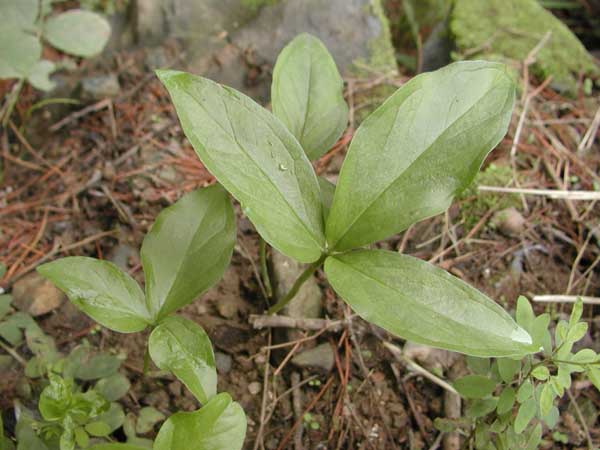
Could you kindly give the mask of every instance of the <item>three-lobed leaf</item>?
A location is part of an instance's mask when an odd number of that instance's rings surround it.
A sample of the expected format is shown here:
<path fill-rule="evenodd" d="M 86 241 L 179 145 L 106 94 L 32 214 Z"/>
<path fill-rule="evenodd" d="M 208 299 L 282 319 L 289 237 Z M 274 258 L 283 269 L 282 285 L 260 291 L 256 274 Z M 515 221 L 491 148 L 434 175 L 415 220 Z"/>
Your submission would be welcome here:
<path fill-rule="evenodd" d="M 503 64 L 479 61 L 457 62 L 434 72 L 417 76 L 400 88 L 364 121 L 355 134 L 340 172 L 332 207 L 326 224 L 326 236 L 330 248 L 341 251 L 363 246 L 402 231 L 415 222 L 442 212 L 449 206 L 453 198 L 471 183 L 486 156 L 498 143 L 506 132 L 511 116 L 515 93 L 514 83 Z"/>
<path fill-rule="evenodd" d="M 99 14 L 89 11 L 77 9 L 73 9 L 55 16 L 51 17 L 46 21 L 43 32 L 44 38 L 55 47 L 62 51 L 76 56 L 87 57 L 95 56 L 101 52 L 108 41 L 111 31 L 110 25 L 106 19 Z"/>
<path fill-rule="evenodd" d="M 496 303 L 480 292 L 443 270 L 416 258 L 391 252 L 374 250 L 361 250 L 326 258 L 325 271 L 334 290 L 363 318 L 405 339 L 437 347 L 460 352 L 475 356 L 521 356 L 532 351 L 530 336 Z"/>
<path fill-rule="evenodd" d="M 216 394 L 217 376 L 214 356 L 212 346 L 208 336 L 200 326 L 193 322 L 181 317 L 173 316 L 166 319 L 155 328 L 149 338 L 149 350 L 151 358 L 160 369 L 171 371 L 178 379 L 184 383 L 201 403 L 205 404 Z"/>
<path fill-rule="evenodd" d="M 181 412 L 172 415 L 162 426 L 156 438 L 153 450 L 238 450 L 242 448 L 247 426 L 247 422 L 243 410 L 238 403 L 232 401 L 228 393 L 221 393 L 212 398 L 207 404 L 197 411 L 189 413 Z"/>
<path fill-rule="evenodd" d="M 312 262 L 318 260 L 325 248 L 324 230 L 320 191 L 317 179 L 311 164 L 297 140 L 275 116 L 241 93 L 204 78 L 177 71 L 157 71 L 158 76 L 170 94 L 184 131 L 202 162 L 225 188 L 240 202 L 245 213 L 265 240 L 284 254 L 302 262 Z"/>
<path fill-rule="evenodd" d="M 330 149 L 343 132 L 347 124 L 348 108 L 343 96 L 343 81 L 338 71 L 334 60 L 322 42 L 314 36 L 304 33 L 294 38 L 280 53 L 274 67 L 271 94 L 273 112 L 296 138 L 312 161 L 317 159 Z"/>
<path fill-rule="evenodd" d="M 127 333 L 141 331 L 152 321 L 146 307 L 144 294 L 136 281 L 112 263 L 88 257 L 66 257 L 37 267 L 38 272 L 62 290 L 76 306 L 100 324 L 115 331 Z"/>
<path fill-rule="evenodd" d="M 173 205 L 161 211 L 149 232 L 145 237 L 141 249 L 141 256 L 145 277 L 147 307 L 156 321 L 179 308 L 193 301 L 221 278 L 230 261 L 236 237 L 235 218 L 229 197 L 222 187 L 216 185 L 186 194 Z"/>

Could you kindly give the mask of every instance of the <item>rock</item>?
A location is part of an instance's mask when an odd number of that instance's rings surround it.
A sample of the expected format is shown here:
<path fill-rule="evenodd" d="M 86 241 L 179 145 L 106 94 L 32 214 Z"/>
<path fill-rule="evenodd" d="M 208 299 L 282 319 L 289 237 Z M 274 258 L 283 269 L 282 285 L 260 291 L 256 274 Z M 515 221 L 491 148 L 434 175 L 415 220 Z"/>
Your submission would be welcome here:
<path fill-rule="evenodd" d="M 267 4 L 259 8 L 246 6 L 238 0 L 137 0 L 134 14 L 136 18 L 138 43 L 142 45 L 155 45 L 166 36 L 175 35 L 182 40 L 189 70 L 241 90 L 263 101 L 269 100 L 270 69 L 282 48 L 299 33 L 308 32 L 320 38 L 330 50 L 342 73 L 355 75 L 360 71 L 386 73 L 397 70 L 389 28 L 380 0 L 281 0 Z"/>
<path fill-rule="evenodd" d="M 492 225 L 496 227 L 500 232 L 508 236 L 519 236 L 524 230 L 526 222 L 525 218 L 522 215 L 516 208 L 510 207 L 495 213 L 491 220 Z"/>
<path fill-rule="evenodd" d="M 226 374 L 230 372 L 232 367 L 232 358 L 230 355 L 217 351 L 215 354 L 215 362 L 217 370 L 219 374 Z"/>
<path fill-rule="evenodd" d="M 105 98 L 111 98 L 117 96 L 121 90 L 118 78 L 114 72 L 106 75 L 91 76 L 83 79 L 81 82 L 81 89 L 82 87 L 81 97 L 85 100 L 101 100 Z"/>
<path fill-rule="evenodd" d="M 453 366 L 459 357 L 458 353 L 450 352 L 445 350 L 439 349 L 425 345 L 407 341 L 403 348 L 403 354 L 408 358 L 423 366 L 425 368 L 430 371 L 445 371 L 452 366 Z"/>
<path fill-rule="evenodd" d="M 287 315 L 298 318 L 316 318 L 321 317 L 322 305 L 322 293 L 318 285 L 314 276 L 312 276 L 303 284 L 294 298 L 286 307 L 284 310 Z M 271 258 L 273 275 L 274 291 L 276 298 L 282 298 L 290 289 L 298 277 L 303 271 L 305 266 L 273 249 Z"/>
<path fill-rule="evenodd" d="M 113 247 L 108 255 L 107 259 L 115 264 L 124 271 L 128 271 L 131 267 L 131 261 L 139 261 L 140 257 L 137 249 L 125 243 L 121 243 L 114 247 Z"/>
<path fill-rule="evenodd" d="M 261 391 L 262 387 L 260 383 L 255 381 L 248 384 L 248 390 L 252 395 L 256 395 Z"/>
<path fill-rule="evenodd" d="M 303 368 L 316 368 L 328 372 L 333 368 L 335 362 L 335 358 L 332 347 L 329 343 L 325 343 L 301 352 L 292 359 L 292 363 L 297 366 Z"/>
<path fill-rule="evenodd" d="M 578 75 L 598 75 L 600 71 L 583 45 L 567 26 L 558 19 L 550 12 L 543 8 L 538 0 L 457 0 L 451 13 L 450 28 L 459 52 L 464 52 L 474 49 L 481 49 L 476 53 L 471 52 L 469 57 L 479 59 L 495 59 L 516 61 L 520 64 L 537 45 L 548 31 L 552 33 L 549 39 L 537 54 L 535 62 L 532 66 L 532 72 L 541 79 L 553 76 L 552 87 L 574 94 L 577 87 Z"/>
<path fill-rule="evenodd" d="M 48 313 L 59 307 L 67 297 L 49 281 L 45 279 L 36 273 L 31 273 L 14 284 L 12 291 L 13 298 L 12 302 L 15 307 L 21 311 L 26 312 L 34 317 L 40 316 Z"/>

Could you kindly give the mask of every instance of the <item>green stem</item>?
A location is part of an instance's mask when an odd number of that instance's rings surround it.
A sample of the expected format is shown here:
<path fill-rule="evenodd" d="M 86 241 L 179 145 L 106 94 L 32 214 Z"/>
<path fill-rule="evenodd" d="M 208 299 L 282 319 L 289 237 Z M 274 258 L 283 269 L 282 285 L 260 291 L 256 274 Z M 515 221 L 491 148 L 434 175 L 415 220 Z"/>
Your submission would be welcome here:
<path fill-rule="evenodd" d="M 278 312 L 286 306 L 295 296 L 301 287 L 309 278 L 323 263 L 327 255 L 323 254 L 318 260 L 310 264 L 301 274 L 296 280 L 291 288 L 285 296 L 281 299 L 274 305 L 268 309 L 268 314 L 274 314 Z"/>
<path fill-rule="evenodd" d="M 259 254 L 260 252 L 260 263 L 261 273 L 267 296 L 270 298 L 272 297 L 272 288 L 268 271 L 266 253 L 266 241 L 260 237 Z"/>
<path fill-rule="evenodd" d="M 20 79 L 9 94 L 5 105 L 1 112 L 4 114 L 0 114 L 2 121 L 2 126 L 5 128 L 7 125 L 16 103 L 17 103 L 18 98 L 24 84 L 24 79 Z"/>
<path fill-rule="evenodd" d="M 144 355 L 143 374 L 145 378 L 148 374 L 148 372 L 150 364 L 150 359 L 149 346 L 147 343 Z"/>

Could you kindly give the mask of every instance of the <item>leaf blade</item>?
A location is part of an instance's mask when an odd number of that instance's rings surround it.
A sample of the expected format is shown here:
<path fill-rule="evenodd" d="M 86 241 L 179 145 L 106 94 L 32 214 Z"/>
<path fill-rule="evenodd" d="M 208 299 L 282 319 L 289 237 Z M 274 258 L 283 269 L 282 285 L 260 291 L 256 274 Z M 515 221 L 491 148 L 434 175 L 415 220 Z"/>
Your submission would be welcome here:
<path fill-rule="evenodd" d="M 462 191 L 474 178 L 485 157 L 506 133 L 514 101 L 514 85 L 502 64 L 472 61 L 456 63 L 432 73 L 419 75 L 403 86 L 364 121 L 356 132 L 341 170 L 331 211 L 326 226 L 326 235 L 330 247 L 342 251 L 368 244 L 402 231 L 415 222 L 442 212 L 449 206 L 454 196 Z M 484 126 L 485 132 L 478 131 Z"/>
<path fill-rule="evenodd" d="M 325 271 L 333 288 L 361 317 L 403 338 L 428 345 L 482 357 L 499 356 L 518 356 L 531 351 L 531 339 L 500 306 L 478 291 L 444 271 L 416 258 L 391 252 L 376 250 L 360 250 L 326 258 Z"/>
<path fill-rule="evenodd" d="M 171 316 L 160 323 L 152 332 L 149 339 L 149 351 L 152 359 L 160 369 L 171 371 L 194 395 L 202 404 L 206 404 L 216 393 L 217 383 L 216 367 L 212 345 L 207 335 L 201 327 L 192 321 L 176 316 Z"/>
<path fill-rule="evenodd" d="M 226 393 L 222 393 L 212 398 L 210 402 L 197 411 L 189 413 L 180 412 L 173 415 L 163 424 L 156 438 L 153 449 L 158 450 L 184 449 L 189 450 L 238 450 L 242 448 L 246 430 L 246 417 L 241 407 Z"/>
<path fill-rule="evenodd" d="M 146 305 L 143 292 L 135 280 L 112 263 L 87 257 L 65 257 L 38 267 L 37 271 L 44 277 L 48 279 L 61 289 L 76 306 L 89 316 L 102 325 L 115 331 L 126 333 L 142 331 L 151 321 Z"/>
<path fill-rule="evenodd" d="M 274 116 L 244 95 L 230 88 L 224 87 L 207 79 L 176 71 L 157 71 L 158 76 L 170 94 L 184 131 L 202 162 L 225 188 L 241 203 L 245 213 L 266 241 L 281 252 L 302 262 L 312 262 L 318 259 L 325 247 L 320 192 L 316 176 L 310 163 L 296 139 Z"/>
<path fill-rule="evenodd" d="M 348 107 L 343 97 L 343 82 L 333 58 L 320 40 L 310 34 L 304 33 L 294 38 L 279 54 L 273 72 L 273 80 L 271 90 L 272 106 L 273 112 L 297 139 L 311 160 L 317 159 L 330 149 L 343 132 L 346 126 L 348 114 Z"/>
<path fill-rule="evenodd" d="M 144 239 L 141 250 L 141 257 L 146 283 L 146 303 L 153 316 L 158 320 L 166 316 L 177 309 L 193 301 L 217 282 L 223 275 L 230 261 L 236 237 L 236 227 L 234 213 L 226 192 L 219 186 L 215 185 L 188 193 L 173 205 L 161 211 L 152 227 Z"/>
<path fill-rule="evenodd" d="M 109 39 L 111 32 L 111 27 L 107 20 L 99 14 L 89 11 L 74 9 L 52 17 L 45 21 L 44 33 L 44 37 L 52 45 L 60 50 L 73 55 L 84 57 L 90 57 L 101 53 Z"/>

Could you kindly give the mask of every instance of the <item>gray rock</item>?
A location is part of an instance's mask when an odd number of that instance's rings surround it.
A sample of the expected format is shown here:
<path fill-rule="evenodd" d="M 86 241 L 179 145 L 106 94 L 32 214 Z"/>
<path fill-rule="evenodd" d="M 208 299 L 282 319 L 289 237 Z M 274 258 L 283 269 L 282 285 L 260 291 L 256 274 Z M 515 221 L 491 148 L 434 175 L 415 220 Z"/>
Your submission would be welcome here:
<path fill-rule="evenodd" d="M 292 301 L 286 307 L 284 311 L 288 316 L 299 318 L 317 318 L 321 316 L 322 306 L 322 293 L 314 276 L 308 279 L 302 286 Z M 271 258 L 272 266 L 274 287 L 274 291 L 276 298 L 282 298 L 290 289 L 300 274 L 302 273 L 306 266 L 274 250 L 273 249 Z"/>
<path fill-rule="evenodd" d="M 139 260 L 139 254 L 138 250 L 128 244 L 121 243 L 119 244 L 111 250 L 108 256 L 108 260 L 112 262 L 124 271 L 128 271 L 130 268 L 130 259 Z"/>
<path fill-rule="evenodd" d="M 297 366 L 303 368 L 316 368 L 328 372 L 333 368 L 335 362 L 335 358 L 332 347 L 329 343 L 325 343 L 301 352 L 292 359 L 292 363 Z"/>
<path fill-rule="evenodd" d="M 176 36 L 182 40 L 188 70 L 206 76 L 243 91 L 262 100 L 267 100 L 269 95 L 270 68 L 283 47 L 299 33 L 308 32 L 320 38 L 330 50 L 342 73 L 356 75 L 363 70 L 365 65 L 379 72 L 396 71 L 396 64 L 388 25 L 380 0 L 280 0 L 274 4 L 259 9 L 246 7 L 237 0 L 137 0 L 135 9 L 138 43 L 145 45 L 155 45 L 167 36 Z"/>
<path fill-rule="evenodd" d="M 232 358 L 230 355 L 216 351 L 215 354 L 215 362 L 218 373 L 222 374 L 226 374 L 230 372 L 232 367 Z"/>
<path fill-rule="evenodd" d="M 495 213 L 490 222 L 502 233 L 508 236 L 518 236 L 525 230 L 526 220 L 520 212 L 515 207 L 510 207 Z"/>
<path fill-rule="evenodd" d="M 12 291 L 12 304 L 18 309 L 29 314 L 34 317 L 40 316 L 48 313 L 58 308 L 67 297 L 49 281 L 34 272 L 19 280 L 14 285 Z"/>
<path fill-rule="evenodd" d="M 260 383 L 255 381 L 248 384 L 248 390 L 252 395 L 256 395 L 261 391 L 262 387 Z"/>
<path fill-rule="evenodd" d="M 106 98 L 111 98 L 117 96 L 121 90 L 118 78 L 115 73 L 109 73 L 111 74 L 94 76 L 84 78 L 81 82 L 82 91 L 81 94 L 82 98 L 86 100 L 100 100 Z"/>

